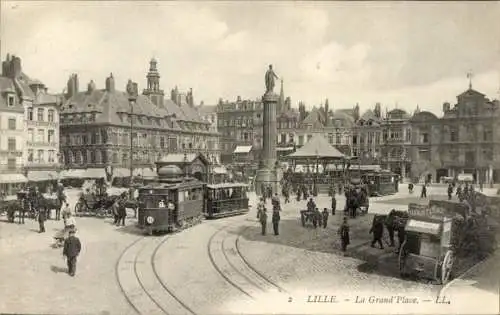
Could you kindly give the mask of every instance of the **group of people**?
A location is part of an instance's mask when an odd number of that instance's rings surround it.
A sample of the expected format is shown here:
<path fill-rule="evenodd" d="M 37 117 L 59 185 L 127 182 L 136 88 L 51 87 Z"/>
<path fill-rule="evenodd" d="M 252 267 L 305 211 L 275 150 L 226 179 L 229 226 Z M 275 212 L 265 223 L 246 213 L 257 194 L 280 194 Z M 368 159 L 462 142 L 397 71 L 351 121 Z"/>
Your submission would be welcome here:
<path fill-rule="evenodd" d="M 280 216 L 281 208 L 280 199 L 277 193 L 273 196 L 271 200 L 272 208 L 272 223 L 275 236 L 279 235 L 279 223 L 281 218 Z M 266 236 L 267 226 L 267 222 L 268 218 L 265 199 L 264 197 L 261 197 L 259 203 L 257 207 L 257 218 L 261 225 L 261 234 Z"/>
<path fill-rule="evenodd" d="M 396 210 L 392 209 L 388 215 L 386 216 L 375 215 L 372 222 L 372 226 L 369 233 L 373 235 L 371 247 L 375 247 L 376 243 L 379 245 L 380 249 L 384 249 L 384 245 L 382 241 L 383 240 L 384 230 L 387 229 L 389 236 L 389 247 L 395 247 L 395 232 L 397 232 L 398 240 L 398 248 L 395 252 L 399 252 L 400 248 L 404 241 L 405 237 L 405 220 L 398 214 Z"/>
<path fill-rule="evenodd" d="M 117 226 L 121 226 L 119 225 L 125 226 L 125 220 L 127 215 L 126 210 L 126 201 L 128 200 L 126 191 L 120 195 L 120 196 L 116 198 L 115 202 L 113 204 L 112 209 L 114 220 L 113 224 Z"/>

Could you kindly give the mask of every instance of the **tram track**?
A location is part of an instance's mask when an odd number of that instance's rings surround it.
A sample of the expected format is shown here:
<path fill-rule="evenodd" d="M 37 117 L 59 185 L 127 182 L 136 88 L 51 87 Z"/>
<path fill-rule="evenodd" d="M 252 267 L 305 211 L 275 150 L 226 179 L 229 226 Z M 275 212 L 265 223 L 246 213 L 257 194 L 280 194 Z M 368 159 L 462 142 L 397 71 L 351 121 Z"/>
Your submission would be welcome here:
<path fill-rule="evenodd" d="M 165 236 L 160 238 L 143 237 L 135 240 L 126 247 L 121 254 L 115 265 L 116 277 L 119 287 L 128 303 L 137 314 L 160 314 L 171 315 L 175 314 L 190 315 L 196 315 L 196 313 L 179 298 L 159 276 L 155 261 L 158 251 L 161 247 L 171 236 Z"/>
<path fill-rule="evenodd" d="M 229 226 L 225 226 L 212 234 L 207 245 L 208 255 L 212 265 L 222 278 L 233 287 L 247 297 L 253 300 L 265 293 L 279 292 L 280 293 L 288 293 L 287 291 L 265 276 L 249 263 L 240 250 L 239 241 L 241 234 L 236 234 L 228 230 Z M 248 229 L 250 227 L 245 227 L 242 232 Z"/>

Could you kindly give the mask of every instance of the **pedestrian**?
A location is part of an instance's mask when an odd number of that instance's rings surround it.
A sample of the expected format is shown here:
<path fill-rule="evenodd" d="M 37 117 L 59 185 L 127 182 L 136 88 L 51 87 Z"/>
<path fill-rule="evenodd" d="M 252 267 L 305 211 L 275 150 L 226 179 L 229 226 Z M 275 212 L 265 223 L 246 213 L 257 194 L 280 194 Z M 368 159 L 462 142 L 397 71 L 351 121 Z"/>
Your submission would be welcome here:
<path fill-rule="evenodd" d="M 403 244 L 405 240 L 405 225 L 403 221 L 404 220 L 397 219 L 396 222 L 398 234 L 398 248 L 397 253 L 399 253 Z"/>
<path fill-rule="evenodd" d="M 326 228 L 327 226 L 329 214 L 327 207 L 326 209 L 325 207 L 322 213 L 322 218 L 323 228 Z"/>
<path fill-rule="evenodd" d="M 45 232 L 45 228 L 44 224 L 46 220 L 46 211 L 44 208 L 40 207 L 38 209 L 38 215 L 39 229 L 39 233 L 43 233 Z"/>
<path fill-rule="evenodd" d="M 316 209 L 316 205 L 313 199 L 314 198 L 310 198 L 310 199 L 307 204 L 307 210 L 312 212 L 313 211 Z"/>
<path fill-rule="evenodd" d="M 118 227 L 121 223 L 122 226 L 125 226 L 126 212 L 126 202 L 125 200 L 121 200 L 121 202 L 119 202 L 118 215 Z"/>
<path fill-rule="evenodd" d="M 262 235 L 266 235 L 267 221 L 267 216 L 266 209 L 265 207 L 261 209 L 260 209 L 258 213 L 258 218 L 261 224 L 261 233 Z"/>
<path fill-rule="evenodd" d="M 420 198 L 427 198 L 427 191 L 426 184 L 425 184 L 423 185 L 422 186 L 421 194 Z"/>
<path fill-rule="evenodd" d="M 276 236 L 279 235 L 279 228 L 280 216 L 279 209 L 273 209 L 272 220 L 273 227 L 274 233 Z"/>
<path fill-rule="evenodd" d="M 273 209 L 273 211 L 276 209 L 280 209 L 280 199 L 278 195 L 278 193 L 275 193 L 274 197 L 272 197 L 271 201 Z"/>
<path fill-rule="evenodd" d="M 383 249 L 382 239 L 384 227 L 382 222 L 381 221 L 379 216 L 375 216 L 372 223 L 372 227 L 369 232 L 369 233 L 373 233 L 373 239 L 370 247 L 374 247 L 375 243 L 377 243 L 380 245 L 380 249 Z"/>
<path fill-rule="evenodd" d="M 332 196 L 331 204 L 332 214 L 333 215 L 335 215 L 336 207 L 337 203 L 335 195 L 335 192 Z"/>
<path fill-rule="evenodd" d="M 75 276 L 76 268 L 77 258 L 81 250 L 81 243 L 79 239 L 75 235 L 75 230 L 73 229 L 69 231 L 69 236 L 64 242 L 63 256 L 67 259 L 68 272 L 71 277 Z"/>
<path fill-rule="evenodd" d="M 339 228 L 338 233 L 341 239 L 341 247 L 343 252 L 345 253 L 348 245 L 350 244 L 349 230 L 349 226 L 347 221 L 347 217 L 343 217 L 343 222 Z"/>
<path fill-rule="evenodd" d="M 394 241 L 394 233 L 396 226 L 395 227 L 395 222 L 396 210 L 394 209 L 392 209 L 387 217 L 386 216 L 385 224 L 389 234 L 390 243 L 389 247 L 393 247 L 395 246 Z"/>
<path fill-rule="evenodd" d="M 450 183 L 448 187 L 447 194 L 448 192 L 448 200 L 451 200 L 452 198 L 453 191 L 453 187 L 451 183 Z"/>
<path fill-rule="evenodd" d="M 118 224 L 119 218 L 119 199 L 115 200 L 115 201 L 112 206 L 112 210 L 114 219 L 113 224 L 116 225 Z"/>
<path fill-rule="evenodd" d="M 316 229 L 319 226 L 317 225 L 321 226 L 321 213 L 318 208 L 315 208 L 312 213 L 313 223 L 314 228 Z"/>

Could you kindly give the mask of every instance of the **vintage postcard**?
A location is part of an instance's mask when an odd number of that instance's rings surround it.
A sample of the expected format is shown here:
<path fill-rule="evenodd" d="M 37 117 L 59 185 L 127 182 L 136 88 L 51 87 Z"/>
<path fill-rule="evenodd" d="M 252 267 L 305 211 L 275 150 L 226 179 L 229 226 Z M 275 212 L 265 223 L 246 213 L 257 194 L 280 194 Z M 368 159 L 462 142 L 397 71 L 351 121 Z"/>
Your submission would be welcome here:
<path fill-rule="evenodd" d="M 198 315 L 209 314 L 500 314 L 500 6 L 498 2 L 196 1 L 11 1 L 1 0 L 0 159 L 0 314 Z"/>

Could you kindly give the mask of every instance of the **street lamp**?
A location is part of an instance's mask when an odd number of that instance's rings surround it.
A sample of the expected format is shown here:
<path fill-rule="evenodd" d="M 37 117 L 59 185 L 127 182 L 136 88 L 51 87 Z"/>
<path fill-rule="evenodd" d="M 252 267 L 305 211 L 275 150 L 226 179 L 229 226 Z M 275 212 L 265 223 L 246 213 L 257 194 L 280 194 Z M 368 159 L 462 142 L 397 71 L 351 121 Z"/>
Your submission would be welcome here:
<path fill-rule="evenodd" d="M 132 185 L 133 175 L 133 127 L 134 129 L 133 121 L 133 117 L 134 113 L 133 110 L 137 100 L 138 94 L 138 84 L 129 80 L 128 81 L 126 89 L 128 94 L 128 98 L 130 109 L 129 118 L 130 116 L 130 165 L 129 163 L 130 178 L 129 182 L 130 188 L 130 198 L 134 197 L 133 196 L 133 189 Z"/>

